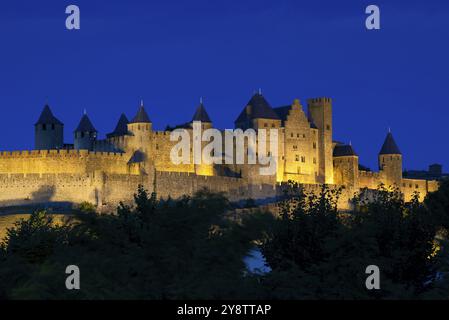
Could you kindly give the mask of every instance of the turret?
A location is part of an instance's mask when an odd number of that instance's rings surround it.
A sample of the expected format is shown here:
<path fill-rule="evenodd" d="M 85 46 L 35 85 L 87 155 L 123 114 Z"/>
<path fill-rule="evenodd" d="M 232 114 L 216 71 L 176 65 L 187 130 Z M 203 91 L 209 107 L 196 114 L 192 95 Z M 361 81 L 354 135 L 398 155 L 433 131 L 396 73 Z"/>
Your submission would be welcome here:
<path fill-rule="evenodd" d="M 389 132 L 379 153 L 379 169 L 383 175 L 384 183 L 387 187 L 392 186 L 401 187 L 402 177 L 402 155 L 395 141 L 391 132 Z"/>
<path fill-rule="evenodd" d="M 93 150 L 94 144 L 97 138 L 97 131 L 90 120 L 86 113 L 82 117 L 78 126 L 74 133 L 75 135 L 74 148 L 78 150 Z"/>
<path fill-rule="evenodd" d="M 202 99 L 200 99 L 200 104 L 197 108 L 191 122 L 192 128 L 196 128 L 193 126 L 200 124 L 201 126 L 201 135 L 197 137 L 193 136 L 195 140 L 196 139 L 201 139 L 202 133 L 205 130 L 212 128 L 212 122 L 204 106 Z M 210 176 L 214 175 L 214 165 L 205 163 L 202 160 L 201 164 L 195 164 L 195 173 L 199 175 L 203 175 Z M 202 150 L 210 143 L 207 141 L 200 141 L 201 147 L 200 153 L 202 156 Z M 193 142 L 193 152 L 195 152 L 196 142 Z"/>
<path fill-rule="evenodd" d="M 203 130 L 207 129 L 212 128 L 212 122 L 204 106 L 202 99 L 200 99 L 200 105 L 198 106 L 194 115 L 191 122 L 201 122 L 201 125 Z"/>
<path fill-rule="evenodd" d="M 332 100 L 329 98 L 316 98 L 308 100 L 308 109 L 309 121 L 317 127 L 318 131 L 319 168 L 318 178 L 319 176 L 319 182 L 330 184 L 334 184 L 333 177 L 333 143 L 332 110 Z"/>
<path fill-rule="evenodd" d="M 143 100 L 141 103 L 137 112 L 137 113 L 130 123 L 128 123 L 127 127 L 129 133 L 132 137 L 128 146 L 129 147 L 129 151 L 133 152 L 139 150 L 145 154 L 148 154 L 151 143 L 152 131 L 152 124 L 150 119 L 144 107 Z"/>
<path fill-rule="evenodd" d="M 144 104 L 142 100 L 139 108 L 137 113 L 130 123 L 128 123 L 128 131 L 135 135 L 135 136 L 141 133 L 145 132 L 149 133 L 152 129 L 152 123 L 144 107 Z"/>
<path fill-rule="evenodd" d="M 273 109 L 262 94 L 259 89 L 259 92 L 253 95 L 252 97 L 235 121 L 235 127 L 240 128 L 244 130 L 249 128 L 258 129 L 262 129 L 279 128 L 281 125 L 281 120 L 278 115 Z"/>
<path fill-rule="evenodd" d="M 116 137 L 123 136 L 128 134 L 128 125 L 129 121 L 125 114 L 123 113 L 122 113 L 113 132 L 107 134 L 107 138 L 111 138 Z"/>
<path fill-rule="evenodd" d="M 333 153 L 334 173 L 334 183 L 340 185 L 344 185 L 349 187 L 358 188 L 359 174 L 359 158 L 353 148 L 351 144 L 348 145 L 344 144 L 337 144 L 334 149 Z"/>
<path fill-rule="evenodd" d="M 44 150 L 59 149 L 63 148 L 63 123 L 56 118 L 53 114 L 49 106 L 46 104 L 38 120 L 35 124 L 35 150 Z"/>

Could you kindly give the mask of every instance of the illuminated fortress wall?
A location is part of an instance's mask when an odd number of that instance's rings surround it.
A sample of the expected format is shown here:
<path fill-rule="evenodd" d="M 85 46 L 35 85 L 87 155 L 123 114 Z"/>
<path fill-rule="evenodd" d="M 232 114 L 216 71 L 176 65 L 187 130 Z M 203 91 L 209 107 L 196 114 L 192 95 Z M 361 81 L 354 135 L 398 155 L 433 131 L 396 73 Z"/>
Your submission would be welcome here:
<path fill-rule="evenodd" d="M 429 192 L 437 190 L 439 182 L 433 181 L 406 179 L 402 178 L 402 156 L 390 131 L 379 154 L 379 172 L 359 170 L 359 159 L 351 145 L 333 141 L 332 102 L 331 98 L 316 98 L 307 100 L 308 113 L 297 99 L 285 107 L 272 108 L 261 93 L 256 93 L 247 104 L 235 122 L 235 128 L 256 132 L 256 153 L 263 152 L 270 157 L 269 138 L 271 128 L 278 131 L 278 153 L 274 175 L 261 175 L 262 164 L 248 164 L 248 139 L 244 144 L 245 164 L 193 164 L 193 154 L 195 147 L 192 127 L 200 122 L 202 132 L 214 126 L 201 102 L 191 122 L 185 123 L 177 127 L 185 129 L 190 139 L 189 164 L 175 164 L 169 155 L 178 141 L 170 141 L 171 131 L 155 131 L 142 103 L 135 117 L 130 121 L 122 114 L 114 131 L 102 140 L 97 140 L 98 133 L 85 113 L 75 131 L 74 144 L 61 147 L 63 123 L 54 116 L 49 107 L 45 107 L 35 127 L 36 139 L 36 148 L 43 150 L 0 152 L 0 206 L 7 206 L 54 202 L 79 203 L 85 201 L 93 203 L 102 211 L 107 211 L 117 206 L 120 200 L 131 204 L 139 183 L 151 192 L 155 185 L 157 195 L 163 198 L 190 195 L 201 189 L 206 188 L 214 192 L 224 192 L 231 201 L 243 201 L 249 198 L 263 202 L 273 202 L 282 194 L 287 181 L 296 181 L 307 191 L 318 194 L 324 182 L 334 188 L 345 187 L 339 201 L 340 209 L 348 209 L 353 196 L 362 189 L 375 190 L 383 183 L 387 188 L 395 184 L 403 193 L 406 201 L 410 200 L 415 192 L 419 192 L 421 201 Z M 257 133 L 261 129 L 267 130 L 267 140 L 261 142 Z M 236 163 L 236 141 L 231 146 Z M 201 141 L 202 151 L 209 142 Z M 257 148 L 262 144 L 268 147 L 263 151 Z M 225 153 L 224 141 L 221 141 Z"/>
<path fill-rule="evenodd" d="M 0 174 L 43 174 L 47 173 L 56 174 L 62 173 L 75 174 L 85 174 L 97 171 L 102 171 L 107 173 L 126 174 L 133 173 L 138 174 L 132 166 L 128 165 L 128 159 L 123 154 L 119 153 L 91 152 L 86 150 L 35 150 L 31 151 L 0 152 Z"/>

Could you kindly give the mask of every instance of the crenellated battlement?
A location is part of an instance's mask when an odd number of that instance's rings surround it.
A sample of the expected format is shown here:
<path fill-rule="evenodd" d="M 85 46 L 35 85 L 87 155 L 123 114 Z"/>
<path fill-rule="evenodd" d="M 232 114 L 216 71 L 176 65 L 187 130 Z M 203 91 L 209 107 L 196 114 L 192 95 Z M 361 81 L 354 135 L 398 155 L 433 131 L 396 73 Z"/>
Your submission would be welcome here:
<path fill-rule="evenodd" d="M 330 104 L 332 103 L 332 99 L 328 97 L 320 97 L 316 98 L 312 98 L 307 100 L 308 104 Z"/>
<path fill-rule="evenodd" d="M 103 152 L 84 150 L 76 150 L 72 149 L 68 150 L 57 150 L 33 150 L 11 151 L 4 151 L 0 152 L 0 160 L 3 158 L 34 158 L 41 157 L 39 158 L 59 157 L 57 158 L 66 157 L 70 158 L 77 157 L 81 158 L 86 157 L 102 158 L 115 159 L 121 159 L 124 157 L 124 153 L 116 152 Z"/>
<path fill-rule="evenodd" d="M 154 131 L 154 134 L 157 136 L 170 136 L 171 132 L 172 131 Z"/>
<path fill-rule="evenodd" d="M 366 171 L 360 170 L 359 173 L 359 177 L 373 178 L 377 178 L 381 175 L 380 174 L 379 172 Z"/>

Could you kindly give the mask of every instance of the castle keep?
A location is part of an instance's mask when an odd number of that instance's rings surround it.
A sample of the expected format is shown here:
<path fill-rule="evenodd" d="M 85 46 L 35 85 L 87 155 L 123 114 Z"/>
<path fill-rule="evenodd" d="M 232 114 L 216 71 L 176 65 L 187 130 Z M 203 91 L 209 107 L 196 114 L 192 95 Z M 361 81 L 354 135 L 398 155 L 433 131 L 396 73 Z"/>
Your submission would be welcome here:
<path fill-rule="evenodd" d="M 202 188 L 225 192 L 232 202 L 250 198 L 268 201 L 275 200 L 280 193 L 283 185 L 290 180 L 301 183 L 306 190 L 317 191 L 323 183 L 333 186 L 345 186 L 339 205 L 343 209 L 348 208 L 350 198 L 361 189 L 375 190 L 382 184 L 400 189 L 406 200 L 410 200 L 415 191 L 422 197 L 438 188 L 438 182 L 421 179 L 407 179 L 402 176 L 402 155 L 390 131 L 379 153 L 379 170 L 375 172 L 361 169 L 359 158 L 351 145 L 337 142 L 333 139 L 332 102 L 331 98 L 316 98 L 307 100 L 307 112 L 299 100 L 295 100 L 289 105 L 273 108 L 260 92 L 254 94 L 235 121 L 235 128 L 245 129 L 278 129 L 279 137 L 276 174 L 265 176 L 259 173 L 260 164 L 196 164 L 192 161 L 188 164 L 174 164 L 170 158 L 170 152 L 177 142 L 170 140 L 171 128 L 164 131 L 155 130 L 142 102 L 133 118 L 129 121 L 125 114 L 121 115 L 114 130 L 103 139 L 99 139 L 98 133 L 88 115 L 84 114 L 74 132 L 74 144 L 64 143 L 64 125 L 52 112 L 49 106 L 45 106 L 35 126 L 35 151 L 0 152 L 0 206 L 7 206 L 54 202 L 79 203 L 85 201 L 92 202 L 101 209 L 109 208 L 121 201 L 130 201 L 139 184 L 163 197 L 177 197 L 194 192 Z M 199 123 L 202 129 L 212 128 L 213 124 L 201 100 L 191 121 L 177 127 L 192 131 L 194 123 Z"/>

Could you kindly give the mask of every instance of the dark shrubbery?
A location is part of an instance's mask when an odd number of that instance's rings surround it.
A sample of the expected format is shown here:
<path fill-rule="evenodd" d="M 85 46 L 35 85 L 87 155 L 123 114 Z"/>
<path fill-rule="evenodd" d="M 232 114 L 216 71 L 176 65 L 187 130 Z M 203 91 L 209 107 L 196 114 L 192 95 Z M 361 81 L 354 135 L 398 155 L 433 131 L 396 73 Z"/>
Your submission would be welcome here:
<path fill-rule="evenodd" d="M 432 210 L 428 200 L 425 205 L 419 203 L 417 198 L 406 204 L 398 191 L 390 192 L 380 188 L 374 201 L 366 204 L 355 198 L 357 209 L 347 214 L 339 214 L 336 209 L 335 192 L 323 187 L 320 197 L 306 196 L 294 184 L 295 196 L 281 205 L 281 215 L 271 233 L 266 237 L 262 250 L 273 271 L 264 280 L 271 298 L 321 298 L 332 299 L 403 298 L 412 299 L 438 295 L 441 288 L 447 285 L 447 276 L 441 281 L 434 281 L 439 273 L 448 262 L 446 250 L 436 238 L 437 232 L 449 214 L 442 209 L 437 215 Z M 381 279 L 381 290 L 368 291 L 365 286 L 366 268 L 369 264 L 380 267 Z M 439 193 L 447 192 L 444 185 L 441 191 L 431 197 L 440 199 Z M 448 298 L 446 293 L 440 298 Z"/>
<path fill-rule="evenodd" d="M 305 195 L 297 185 L 292 185 L 288 199 L 280 204 L 281 215 L 277 218 L 259 211 L 238 216 L 228 214 L 232 206 L 223 195 L 200 191 L 195 196 L 174 200 L 159 201 L 140 187 L 135 196 L 135 207 L 120 205 L 115 214 L 98 216 L 88 206 L 69 223 L 61 226 L 55 225 L 45 212 L 36 212 L 30 219 L 19 222 L 11 229 L 0 249 L 0 298 L 13 299 L 236 299 L 244 298 L 291 299 L 447 298 L 448 275 L 438 276 L 447 270 L 448 260 L 445 240 L 448 226 L 449 187 L 445 182 L 439 191 L 429 196 L 424 203 L 403 203 L 399 193 L 380 190 L 374 202 L 367 203 L 355 198 L 357 210 L 343 214 L 338 212 L 336 205 L 339 192 L 323 187 L 321 196 Z M 272 272 L 265 274 L 252 274 L 247 272 L 243 259 L 249 250 L 257 244 L 260 248 Z M 81 269 L 81 290 L 70 291 L 65 288 L 65 267 L 74 264 Z M 365 286 L 367 265 L 378 265 L 381 271 L 381 290 L 368 291 Z"/>

